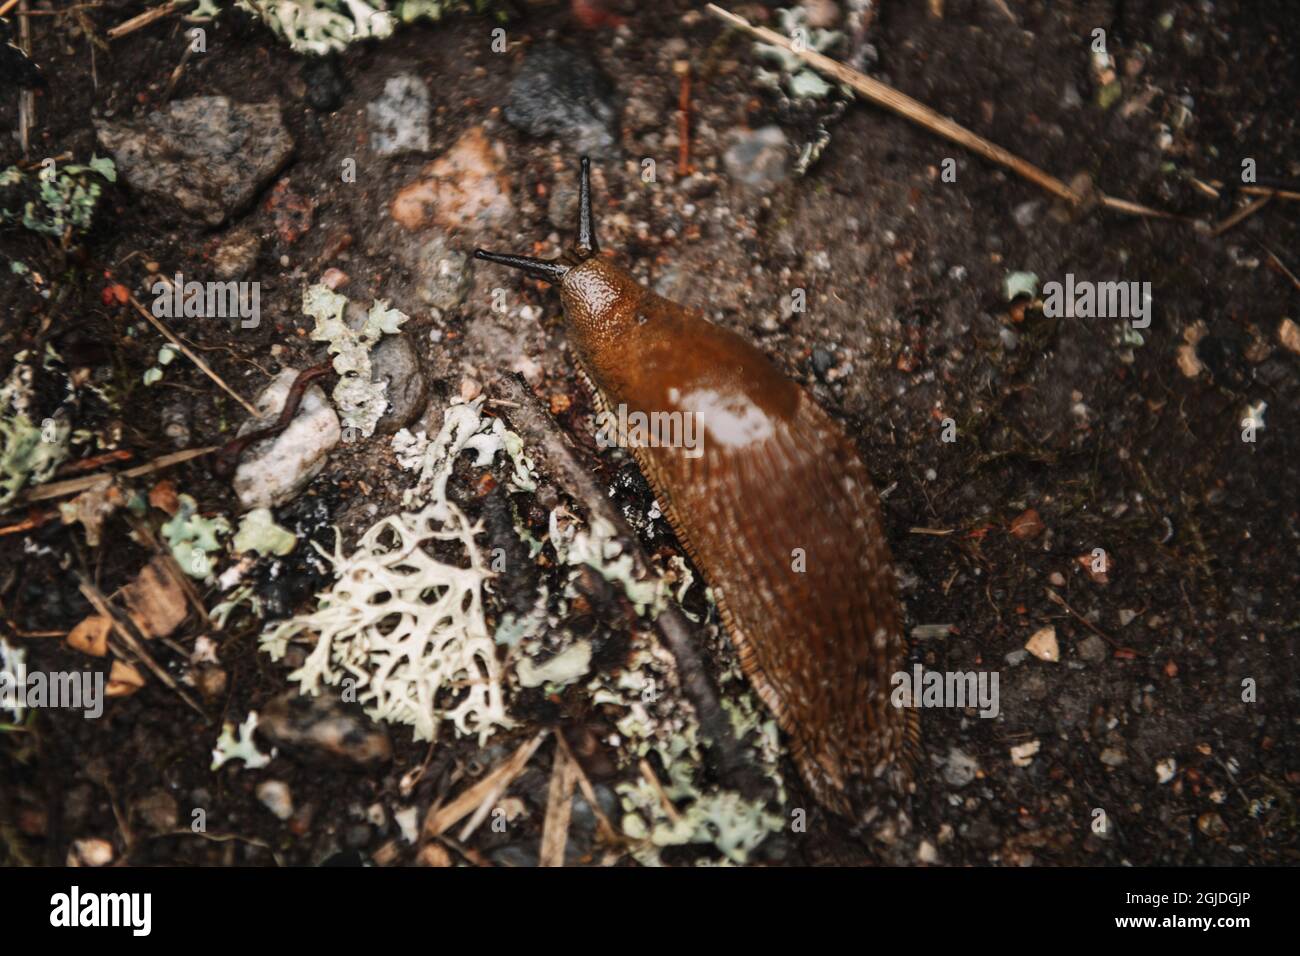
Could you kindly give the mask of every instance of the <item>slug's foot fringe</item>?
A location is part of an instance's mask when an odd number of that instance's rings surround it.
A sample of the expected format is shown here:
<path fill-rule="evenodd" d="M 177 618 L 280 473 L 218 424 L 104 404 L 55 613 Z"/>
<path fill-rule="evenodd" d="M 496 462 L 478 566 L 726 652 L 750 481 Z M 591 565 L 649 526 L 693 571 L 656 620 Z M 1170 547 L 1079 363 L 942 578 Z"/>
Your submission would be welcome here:
<path fill-rule="evenodd" d="M 899 769 L 906 773 L 906 783 L 910 784 L 922 759 L 924 753 L 922 740 L 919 711 L 909 710 L 906 714 L 906 723 L 898 761 Z"/>
<path fill-rule="evenodd" d="M 862 822 L 874 815 L 881 797 L 887 794 L 897 797 L 912 793 L 916 773 L 923 755 L 919 716 L 915 710 L 907 710 L 900 724 L 892 728 L 885 745 L 865 749 L 861 754 L 819 754 L 793 736 L 790 741 L 790 753 L 801 779 L 819 805 L 847 820 Z"/>

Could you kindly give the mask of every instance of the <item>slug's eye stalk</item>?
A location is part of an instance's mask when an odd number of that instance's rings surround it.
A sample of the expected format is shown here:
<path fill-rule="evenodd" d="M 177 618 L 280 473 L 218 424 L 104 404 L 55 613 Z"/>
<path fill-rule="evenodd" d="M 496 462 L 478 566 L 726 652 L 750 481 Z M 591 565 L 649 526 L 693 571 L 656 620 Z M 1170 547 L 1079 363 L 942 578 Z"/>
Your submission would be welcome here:
<path fill-rule="evenodd" d="M 580 166 L 579 203 L 579 217 L 578 236 L 574 249 L 581 258 L 586 259 L 599 251 L 595 236 L 591 199 L 590 180 L 590 162 L 588 157 L 582 156 Z"/>
<path fill-rule="evenodd" d="M 494 253 L 478 248 L 475 252 L 475 258 L 522 270 L 531 277 L 552 283 L 559 283 L 571 267 L 562 262 L 530 257 Z"/>
<path fill-rule="evenodd" d="M 581 160 L 581 168 L 579 190 L 579 217 L 578 236 L 573 249 L 556 260 L 548 260 L 532 257 L 494 253 L 479 249 L 475 250 L 475 258 L 522 270 L 530 277 L 552 283 L 559 283 L 570 269 L 599 252 L 595 237 L 590 188 L 590 161 L 585 155 Z"/>

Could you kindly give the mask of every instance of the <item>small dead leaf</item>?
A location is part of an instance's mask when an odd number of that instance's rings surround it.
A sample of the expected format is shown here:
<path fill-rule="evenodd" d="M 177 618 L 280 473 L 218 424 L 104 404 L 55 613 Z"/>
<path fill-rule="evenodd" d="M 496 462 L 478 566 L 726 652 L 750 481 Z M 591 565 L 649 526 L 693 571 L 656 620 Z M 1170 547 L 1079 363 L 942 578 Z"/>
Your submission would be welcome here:
<path fill-rule="evenodd" d="M 1177 364 L 1183 375 L 1188 378 L 1196 378 L 1203 370 L 1203 366 L 1198 357 L 1194 345 L 1183 344 L 1177 350 Z"/>
<path fill-rule="evenodd" d="M 1300 354 L 1300 326 L 1289 318 L 1284 318 L 1278 328 L 1278 338 L 1282 345 L 1294 354 Z"/>
<path fill-rule="evenodd" d="M 188 611 L 186 593 L 169 571 L 165 557 L 159 556 L 143 567 L 135 579 L 122 590 L 122 598 L 132 620 L 145 638 L 164 637 L 170 635 L 186 618 Z"/>
<path fill-rule="evenodd" d="M 126 501 L 120 489 L 113 483 L 111 478 L 106 478 L 70 501 L 59 506 L 63 525 L 68 525 L 79 522 L 84 526 L 87 544 L 91 547 L 96 547 L 100 544 L 105 520 Z"/>
<path fill-rule="evenodd" d="M 95 614 L 87 617 L 76 625 L 66 638 L 68 645 L 74 649 L 91 656 L 102 657 L 106 655 L 108 649 L 107 640 L 112 628 L 112 621 L 104 615 Z"/>
<path fill-rule="evenodd" d="M 1030 508 L 1012 520 L 1009 527 L 1010 533 L 1018 539 L 1024 541 L 1031 540 L 1041 534 L 1045 529 L 1045 525 L 1036 509 Z"/>
<path fill-rule="evenodd" d="M 143 676 L 132 664 L 115 660 L 112 665 L 105 691 L 106 696 L 111 698 L 131 696 L 146 684 Z"/>
<path fill-rule="evenodd" d="M 70 867 L 100 867 L 105 866 L 112 862 L 114 855 L 113 847 L 110 842 L 101 838 L 88 838 L 74 841 L 68 853 L 65 864 Z"/>
<path fill-rule="evenodd" d="M 155 484 L 149 491 L 148 499 L 151 506 L 173 516 L 179 511 L 179 502 L 173 481 L 163 480 Z"/>
<path fill-rule="evenodd" d="M 436 843 L 427 843 L 419 852 L 417 858 L 417 865 L 428 867 L 452 867 L 452 860 L 450 854 L 444 847 Z"/>

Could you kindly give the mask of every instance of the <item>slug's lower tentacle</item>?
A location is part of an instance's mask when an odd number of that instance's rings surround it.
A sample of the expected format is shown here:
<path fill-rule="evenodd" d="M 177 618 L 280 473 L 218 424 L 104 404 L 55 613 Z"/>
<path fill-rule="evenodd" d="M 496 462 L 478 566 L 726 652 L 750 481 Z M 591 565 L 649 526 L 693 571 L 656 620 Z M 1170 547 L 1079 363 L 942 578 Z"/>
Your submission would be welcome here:
<path fill-rule="evenodd" d="M 494 253 L 481 249 L 475 249 L 475 258 L 521 270 L 533 278 L 557 284 L 568 272 L 571 267 L 562 262 L 531 257 Z"/>

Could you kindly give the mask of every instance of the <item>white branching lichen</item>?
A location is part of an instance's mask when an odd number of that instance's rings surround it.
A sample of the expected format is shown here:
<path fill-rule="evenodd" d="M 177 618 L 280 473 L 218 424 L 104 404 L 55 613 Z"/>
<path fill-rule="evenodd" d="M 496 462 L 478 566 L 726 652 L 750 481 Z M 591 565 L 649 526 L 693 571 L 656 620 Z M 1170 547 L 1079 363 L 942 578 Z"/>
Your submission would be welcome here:
<path fill-rule="evenodd" d="M 238 0 L 239 7 L 259 17 L 296 52 L 320 55 L 340 51 L 357 41 L 373 38 L 380 39 L 390 36 L 398 22 L 408 23 L 421 19 L 437 21 L 453 9 L 470 7 L 460 0 L 395 0 L 391 11 L 383 0 Z M 195 5 L 190 12 L 190 19 L 209 19 L 218 16 L 226 5 L 219 0 L 194 0 Z M 481 13 L 492 4 L 488 0 L 475 0 L 472 8 Z"/>
<path fill-rule="evenodd" d="M 259 769 L 267 765 L 277 755 L 274 747 L 269 755 L 258 750 L 253 734 L 258 724 L 258 715 L 256 711 L 250 711 L 246 719 L 238 728 L 238 737 L 235 733 L 235 725 L 231 722 L 225 722 L 213 752 L 212 770 L 216 770 L 231 760 L 242 760 L 247 769 Z"/>
<path fill-rule="evenodd" d="M 473 446 L 483 424 L 476 404 L 451 406 L 438 436 L 428 445 L 422 464 L 420 488 L 428 493 L 409 500 L 423 508 L 382 518 L 362 536 L 354 553 L 345 557 L 337 540 L 333 556 L 321 550 L 334 566 L 338 581 L 319 598 L 317 610 L 268 629 L 260 645 L 276 659 L 284 654 L 289 640 L 303 633 L 317 634 L 316 644 L 302 667 L 290 674 L 305 694 L 317 694 L 324 685 L 353 687 L 358 700 L 374 718 L 413 726 L 416 740 L 435 740 L 441 722 L 450 721 L 461 735 L 477 735 L 481 745 L 496 728 L 511 726 L 504 705 L 501 668 L 484 616 L 483 585 L 492 576 L 474 539 L 479 530 L 446 496 L 446 483 L 458 453 Z"/>

